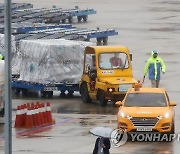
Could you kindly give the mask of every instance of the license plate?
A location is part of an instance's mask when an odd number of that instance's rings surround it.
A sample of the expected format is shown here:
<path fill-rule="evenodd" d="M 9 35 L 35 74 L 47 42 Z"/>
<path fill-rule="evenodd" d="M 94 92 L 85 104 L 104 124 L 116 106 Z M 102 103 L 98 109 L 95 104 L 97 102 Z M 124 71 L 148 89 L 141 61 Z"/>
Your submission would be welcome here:
<path fill-rule="evenodd" d="M 128 91 L 128 89 L 132 87 L 132 84 L 126 84 L 122 85 L 119 85 L 119 92 L 124 92 Z"/>
<path fill-rule="evenodd" d="M 59 89 L 56 87 L 46 87 L 45 86 L 44 91 L 57 91 Z"/>
<path fill-rule="evenodd" d="M 150 127 L 139 127 L 138 126 L 137 131 L 152 131 L 152 128 Z"/>

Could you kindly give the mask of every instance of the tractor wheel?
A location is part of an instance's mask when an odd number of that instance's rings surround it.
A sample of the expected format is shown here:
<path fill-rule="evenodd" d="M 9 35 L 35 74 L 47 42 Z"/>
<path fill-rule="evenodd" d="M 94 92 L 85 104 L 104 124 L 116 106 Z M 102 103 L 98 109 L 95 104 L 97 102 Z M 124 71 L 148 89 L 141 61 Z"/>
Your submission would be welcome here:
<path fill-rule="evenodd" d="M 101 106 L 106 106 L 107 104 L 107 100 L 105 98 L 105 92 L 102 90 L 101 89 L 98 93 L 98 97 L 99 103 Z"/>
<path fill-rule="evenodd" d="M 87 85 L 86 83 L 83 83 L 80 88 L 80 92 L 82 101 L 85 103 L 90 103 L 92 101 L 89 95 Z"/>

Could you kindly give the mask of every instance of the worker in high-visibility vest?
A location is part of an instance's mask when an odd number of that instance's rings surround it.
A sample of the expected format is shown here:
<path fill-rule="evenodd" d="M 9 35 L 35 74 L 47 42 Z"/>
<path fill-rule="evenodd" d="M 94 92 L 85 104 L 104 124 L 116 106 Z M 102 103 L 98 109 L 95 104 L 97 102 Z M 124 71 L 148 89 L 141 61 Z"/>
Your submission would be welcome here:
<path fill-rule="evenodd" d="M 160 77 L 160 75 L 161 71 L 164 75 L 165 74 L 166 68 L 165 64 L 163 60 L 163 59 L 158 56 L 158 52 L 155 50 L 153 50 L 151 54 L 151 57 L 147 60 L 144 70 L 144 79 L 145 77 L 147 74 L 147 73 L 149 74 L 149 78 L 151 81 L 152 88 L 153 87 L 157 88 L 159 87 Z"/>

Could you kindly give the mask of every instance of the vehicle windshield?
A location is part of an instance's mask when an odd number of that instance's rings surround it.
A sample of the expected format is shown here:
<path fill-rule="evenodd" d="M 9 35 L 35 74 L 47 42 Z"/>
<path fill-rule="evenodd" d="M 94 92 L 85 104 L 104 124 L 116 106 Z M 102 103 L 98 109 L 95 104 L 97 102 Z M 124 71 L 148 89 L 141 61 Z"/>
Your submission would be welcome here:
<path fill-rule="evenodd" d="M 126 54 L 122 52 L 111 52 L 107 53 L 103 53 L 99 54 L 99 67 L 102 69 L 116 69 L 120 68 L 121 69 L 125 69 L 129 67 L 129 65 L 128 58 Z"/>
<path fill-rule="evenodd" d="M 131 93 L 129 94 L 128 94 L 125 101 L 124 106 L 129 107 L 163 107 L 167 106 L 166 99 L 165 100 L 165 95 L 161 93 Z"/>

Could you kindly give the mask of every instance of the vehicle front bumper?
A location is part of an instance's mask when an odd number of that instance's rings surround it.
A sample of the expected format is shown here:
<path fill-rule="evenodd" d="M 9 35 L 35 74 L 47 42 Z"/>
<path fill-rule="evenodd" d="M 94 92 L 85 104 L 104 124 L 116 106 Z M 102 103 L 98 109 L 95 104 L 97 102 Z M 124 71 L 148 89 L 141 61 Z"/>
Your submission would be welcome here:
<path fill-rule="evenodd" d="M 132 119 L 124 118 L 120 117 L 122 118 L 118 118 L 118 128 L 124 129 L 128 131 L 126 132 L 138 132 L 137 129 L 139 127 L 149 128 L 147 127 L 152 128 L 151 132 L 155 132 L 166 133 L 170 132 L 173 124 L 173 120 L 170 118 L 165 118 L 157 120 L 157 121 L 154 126 L 141 125 L 135 126 L 131 120 Z"/>
<path fill-rule="evenodd" d="M 122 101 L 124 98 L 126 94 L 126 92 L 121 93 L 123 92 L 119 93 L 121 92 L 106 92 L 106 98 L 107 100 L 118 101 Z"/>

